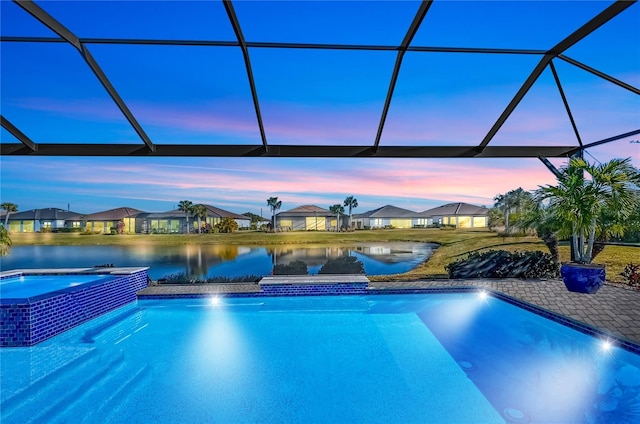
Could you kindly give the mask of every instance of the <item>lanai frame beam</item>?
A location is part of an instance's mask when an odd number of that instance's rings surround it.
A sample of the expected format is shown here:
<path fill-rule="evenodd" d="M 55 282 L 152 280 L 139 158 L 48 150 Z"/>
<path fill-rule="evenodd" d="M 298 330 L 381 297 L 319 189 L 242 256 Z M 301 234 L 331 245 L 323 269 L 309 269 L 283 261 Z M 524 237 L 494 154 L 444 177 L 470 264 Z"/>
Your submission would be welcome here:
<path fill-rule="evenodd" d="M 26 146 L 31 152 L 35 152 L 39 149 L 36 143 L 35 143 L 8 120 L 4 116 L 0 115 L 0 125 L 4 128 Z"/>
<path fill-rule="evenodd" d="M 75 47 L 109 94 L 113 100 L 150 151 L 155 152 L 155 146 L 140 125 L 133 114 L 130 110 L 91 54 L 88 49 L 75 34 L 37 5 L 31 0 L 14 0 L 15 3 L 70 44 Z"/>
<path fill-rule="evenodd" d="M 552 59 L 558 56 L 604 24 L 635 3 L 637 0 L 617 0 L 612 4 L 549 50 L 546 53 L 525 81 L 511 101 L 489 131 L 482 141 L 477 147 L 478 152 L 481 153 L 513 112 L 517 106 L 545 69 Z"/>
<path fill-rule="evenodd" d="M 376 136 L 373 147 L 374 151 L 378 149 L 385 123 L 397 80 L 404 55 L 418 30 L 432 3 L 432 0 L 428 0 L 422 2 L 404 38 L 400 46 L 396 59 L 384 105 Z"/>
<path fill-rule="evenodd" d="M 385 158 L 472 158 L 476 157 L 493 158 L 536 157 L 540 156 L 553 157 L 570 157 L 580 148 L 576 146 L 490 146 L 479 155 L 474 146 L 380 146 L 375 152 L 371 146 L 337 145 L 269 145 L 269 149 L 266 153 L 262 145 L 228 145 L 210 144 L 196 145 L 174 144 L 157 144 L 155 152 L 151 152 L 137 144 L 108 144 L 86 143 L 81 144 L 69 143 L 39 143 L 37 151 L 27 153 L 32 156 L 106 156 L 209 157 L 295 157 L 356 158 L 370 157 Z M 0 155 L 25 155 L 24 146 L 18 143 L 11 144 L 4 143 L 0 145 Z"/>
<path fill-rule="evenodd" d="M 249 54 L 248 47 L 243 34 L 231 0 L 223 0 L 224 6 L 234 31 L 243 55 L 247 76 L 250 87 L 253 102 L 262 142 L 265 152 L 268 152 L 269 148 L 259 103 L 257 91 Z"/>
<path fill-rule="evenodd" d="M 554 61 L 550 61 L 549 66 L 551 70 L 559 92 L 561 96 L 563 103 L 573 129 L 575 135 L 580 146 L 584 146 L 576 124 L 563 88 L 558 74 L 553 62 Z"/>

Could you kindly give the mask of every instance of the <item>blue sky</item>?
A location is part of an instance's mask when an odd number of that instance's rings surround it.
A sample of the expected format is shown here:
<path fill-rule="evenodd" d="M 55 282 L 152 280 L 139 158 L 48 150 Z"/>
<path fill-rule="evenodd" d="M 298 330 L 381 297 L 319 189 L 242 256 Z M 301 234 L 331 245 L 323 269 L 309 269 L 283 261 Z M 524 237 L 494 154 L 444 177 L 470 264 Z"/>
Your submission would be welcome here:
<path fill-rule="evenodd" d="M 327 207 L 355 194 L 362 211 L 389 204 L 421 211 L 447 202 L 460 201 L 490 206 L 495 195 L 519 187 L 530 189 L 553 182 L 553 176 L 538 159 L 376 159 L 198 158 L 95 158 L 2 156 L 0 200 L 18 204 L 20 210 L 43 207 L 60 207 L 86 213 L 125 205 L 154 212 L 172 209 L 181 199 L 210 204 L 234 211 L 269 214 L 265 199 L 278 195 L 284 210 L 308 203 Z M 234 47 L 187 47 L 89 44 L 89 49 L 154 143 L 261 144 L 241 51 Z M 251 48 L 249 52 L 269 144 L 373 145 L 396 56 L 395 52 Z M 500 55 L 409 52 L 405 55 L 380 145 L 478 145 L 540 59 L 538 55 Z M 142 143 L 78 53 L 69 44 L 1 42 L 1 114 L 37 143 Z M 435 1 L 412 42 L 413 46 L 549 49 L 611 3 L 595 1 Z M 399 45 L 418 8 L 419 2 L 255 2 L 237 1 L 233 4 L 247 41 Z M 39 5 L 81 38 L 112 37 L 235 41 L 235 37 L 221 1 L 65 2 L 39 1 Z M 588 143 L 640 128 L 640 97 L 563 61 L 554 61 L 584 143 Z M 493 140 L 490 145 L 578 145 L 551 73 L 547 68 Z M 640 88 L 640 6 L 636 4 L 568 50 L 565 55 Z M 11 2 L 0 0 L 2 36 L 54 36 L 49 30 Z M 603 161 L 615 157 L 630 157 L 640 167 L 640 147 L 635 136 L 589 150 L 588 159 Z M 2 128 L 1 142 L 16 141 Z"/>

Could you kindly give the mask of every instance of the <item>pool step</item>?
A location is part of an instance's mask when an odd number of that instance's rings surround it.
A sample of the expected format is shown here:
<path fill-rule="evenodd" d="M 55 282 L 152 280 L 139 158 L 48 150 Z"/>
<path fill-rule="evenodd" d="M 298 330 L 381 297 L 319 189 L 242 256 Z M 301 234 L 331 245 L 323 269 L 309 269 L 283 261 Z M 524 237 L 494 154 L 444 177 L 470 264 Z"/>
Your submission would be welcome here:
<path fill-rule="evenodd" d="M 93 407 L 90 414 L 86 414 L 86 410 L 84 411 L 85 415 L 82 421 L 77 422 L 90 423 L 106 423 L 118 420 L 114 418 L 123 418 L 114 416 L 119 412 L 118 406 L 122 404 L 126 398 L 135 395 L 137 391 L 141 390 L 143 381 L 147 378 L 150 373 L 151 367 L 147 365 L 132 374 L 124 383 L 120 385 L 118 389 L 110 392 L 109 396 L 100 399 L 100 403 Z"/>
<path fill-rule="evenodd" d="M 68 402 L 63 402 L 60 408 L 43 415 L 39 420 L 48 424 L 63 423 L 79 423 L 83 422 L 90 423 L 97 423 L 110 422 L 102 416 L 111 412 L 125 396 L 129 395 L 142 380 L 148 371 L 146 367 L 133 371 L 126 361 L 108 372 L 79 396 L 71 398 Z"/>
<path fill-rule="evenodd" d="M 63 417 L 62 422 L 69 422 L 68 417 L 66 413 L 68 409 L 73 407 L 78 404 L 83 402 L 86 396 L 99 390 L 102 385 L 110 376 L 117 375 L 125 366 L 124 355 L 119 355 L 107 364 L 99 369 L 95 370 L 70 391 L 59 395 L 55 402 L 49 404 L 41 410 L 42 412 L 34 416 L 32 420 L 33 423 L 52 423 Z"/>
<path fill-rule="evenodd" d="M 94 347 L 85 353 L 75 357 L 57 368 L 34 381 L 30 384 L 14 394 L 10 396 L 0 404 L 0 410 L 3 418 L 12 411 L 31 398 L 36 398 L 49 387 L 61 379 L 64 379 L 67 373 L 73 373 L 76 368 L 83 369 L 92 366 L 92 360 L 97 357 L 97 352 Z"/>
<path fill-rule="evenodd" d="M 95 343 L 95 340 L 111 329 L 128 322 L 128 320 L 133 319 L 137 322 L 142 318 L 142 311 L 138 308 L 131 308 L 117 315 L 100 325 L 86 331 L 80 340 L 84 343 L 91 344 Z"/>
<path fill-rule="evenodd" d="M 15 404 L 16 399 L 9 405 L 11 409 L 5 409 L 3 403 L 2 416 L 2 422 L 38 423 L 51 422 L 53 418 L 68 405 L 80 399 L 85 392 L 111 373 L 124 363 L 124 355 L 120 354 L 103 364 L 97 364 L 93 361 L 85 361 L 78 366 L 69 371 L 67 375 L 57 379 L 48 378 L 46 384 L 40 384 L 35 393 L 30 387 L 26 389 L 19 403 Z M 70 387 L 66 382 L 73 381 L 79 383 Z"/>

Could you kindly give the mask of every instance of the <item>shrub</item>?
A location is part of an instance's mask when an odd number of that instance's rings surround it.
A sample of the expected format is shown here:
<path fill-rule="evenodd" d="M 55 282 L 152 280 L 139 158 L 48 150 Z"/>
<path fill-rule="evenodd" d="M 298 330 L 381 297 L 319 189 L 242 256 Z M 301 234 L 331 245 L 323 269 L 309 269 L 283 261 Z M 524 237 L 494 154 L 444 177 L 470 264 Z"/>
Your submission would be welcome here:
<path fill-rule="evenodd" d="M 224 217 L 220 222 L 215 225 L 215 227 L 219 232 L 224 233 L 232 233 L 238 230 L 239 225 L 238 224 L 233 218 L 229 217 Z"/>
<path fill-rule="evenodd" d="M 319 274 L 364 274 L 364 264 L 355 257 L 344 256 L 337 258 L 333 259 L 329 259 L 322 267 L 319 271 Z"/>
<path fill-rule="evenodd" d="M 80 227 L 63 227 L 61 228 L 53 229 L 52 232 L 57 233 L 68 233 L 81 232 L 84 230 Z"/>
<path fill-rule="evenodd" d="M 559 274 L 559 268 L 550 254 L 539 251 L 513 252 L 498 250 L 491 250 L 481 253 L 475 252 L 462 259 L 449 264 L 445 267 L 450 278 L 556 278 Z"/>
<path fill-rule="evenodd" d="M 273 275 L 308 275 L 307 263 L 297 260 L 291 262 L 288 264 L 278 264 L 274 266 L 273 271 Z"/>
<path fill-rule="evenodd" d="M 178 273 L 176 274 L 170 274 L 158 279 L 158 283 L 163 284 L 219 284 L 242 283 L 253 283 L 259 281 L 262 277 L 254 275 L 246 275 L 238 277 L 213 276 L 211 277 L 190 277 L 183 273 Z"/>
<path fill-rule="evenodd" d="M 620 274 L 624 279 L 626 284 L 630 285 L 630 286 L 635 288 L 640 289 L 640 264 L 636 265 L 629 263 Z"/>

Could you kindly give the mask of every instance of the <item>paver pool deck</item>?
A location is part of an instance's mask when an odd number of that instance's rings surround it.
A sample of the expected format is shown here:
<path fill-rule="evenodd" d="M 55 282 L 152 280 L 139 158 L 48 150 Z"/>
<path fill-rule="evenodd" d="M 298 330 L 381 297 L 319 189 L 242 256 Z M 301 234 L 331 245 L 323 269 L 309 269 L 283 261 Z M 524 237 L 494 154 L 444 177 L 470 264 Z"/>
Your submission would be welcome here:
<path fill-rule="evenodd" d="M 485 280 L 426 280 L 395 282 L 369 282 L 369 290 L 459 287 L 474 287 L 488 289 L 502 293 L 545 309 L 568 317 L 640 345 L 640 291 L 620 285 L 606 284 L 595 294 L 585 294 L 569 292 L 561 280 L 521 280 L 517 279 Z M 161 296 L 216 294 L 221 295 L 235 293 L 259 293 L 261 289 L 258 283 L 248 284 L 170 285 L 149 286 L 137 294 L 148 296 Z"/>

